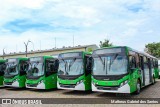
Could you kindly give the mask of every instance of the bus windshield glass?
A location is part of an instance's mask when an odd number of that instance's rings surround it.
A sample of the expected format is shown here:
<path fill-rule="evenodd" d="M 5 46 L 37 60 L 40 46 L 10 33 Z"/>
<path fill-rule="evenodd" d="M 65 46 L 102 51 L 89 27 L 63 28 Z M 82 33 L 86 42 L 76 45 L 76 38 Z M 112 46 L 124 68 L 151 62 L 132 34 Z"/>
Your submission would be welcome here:
<path fill-rule="evenodd" d="M 128 63 L 127 57 L 123 52 L 115 50 L 117 51 L 115 52 L 114 51 L 114 49 L 110 52 L 105 52 L 107 53 L 105 55 L 103 52 L 103 55 L 99 54 L 94 54 L 93 59 L 94 60 L 93 63 L 93 69 L 92 74 L 95 75 L 100 75 L 98 76 L 103 75 L 101 76 L 106 75 L 120 75 L 125 74 L 127 73 Z M 113 53 L 110 53 L 113 52 L 114 52 L 115 53 Z M 111 50 L 110 48 L 109 50 Z"/>
<path fill-rule="evenodd" d="M 65 60 L 60 60 L 59 62 L 59 66 L 58 75 L 79 75 L 83 74 L 83 60 L 81 59 L 67 59 Z"/>
<path fill-rule="evenodd" d="M 59 55 L 60 60 L 59 58 L 59 64 L 58 75 L 70 75 L 68 76 L 73 75 L 80 75 L 84 73 L 83 68 L 83 63 L 82 54 L 80 53 L 73 53 L 75 54 L 71 53 L 71 56 L 68 52 L 66 55 Z"/>
<path fill-rule="evenodd" d="M 36 77 L 39 76 L 43 76 L 44 74 L 44 65 L 42 59 L 43 58 L 32 58 L 34 59 L 30 58 L 29 68 L 27 74 L 28 76 L 32 76 Z"/>
<path fill-rule="evenodd" d="M 19 71 L 18 73 L 18 63 L 17 59 L 8 59 L 7 64 L 6 62 L 7 67 L 6 68 L 5 75 L 18 75 Z"/>

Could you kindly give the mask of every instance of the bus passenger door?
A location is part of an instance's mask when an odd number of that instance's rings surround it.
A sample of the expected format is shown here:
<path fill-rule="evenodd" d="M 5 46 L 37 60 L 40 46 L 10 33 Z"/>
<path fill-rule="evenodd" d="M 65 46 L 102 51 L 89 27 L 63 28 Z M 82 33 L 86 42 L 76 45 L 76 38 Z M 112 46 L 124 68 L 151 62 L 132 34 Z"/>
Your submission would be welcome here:
<path fill-rule="evenodd" d="M 152 74 L 154 73 L 153 62 L 152 60 L 148 58 L 149 70 L 150 83 L 152 83 Z"/>
<path fill-rule="evenodd" d="M 144 57 L 145 61 L 144 59 L 144 66 L 145 78 L 145 85 L 149 85 L 150 83 L 150 71 L 148 61 L 146 57 Z"/>
<path fill-rule="evenodd" d="M 129 58 L 129 64 L 130 68 L 129 66 L 130 70 L 130 77 L 131 79 L 130 80 L 132 84 L 131 87 L 131 89 L 135 91 L 136 89 L 136 85 L 137 81 L 136 76 L 135 70 L 136 72 L 136 60 L 135 56 L 130 55 Z"/>
<path fill-rule="evenodd" d="M 45 82 L 47 90 L 49 88 L 55 88 L 57 84 L 57 77 L 56 79 L 57 75 L 58 65 L 58 60 L 52 59 L 47 59 L 46 62 L 45 77 Z"/>
<path fill-rule="evenodd" d="M 140 56 L 140 66 L 142 78 L 142 86 L 145 86 L 145 78 L 144 65 L 143 56 Z"/>

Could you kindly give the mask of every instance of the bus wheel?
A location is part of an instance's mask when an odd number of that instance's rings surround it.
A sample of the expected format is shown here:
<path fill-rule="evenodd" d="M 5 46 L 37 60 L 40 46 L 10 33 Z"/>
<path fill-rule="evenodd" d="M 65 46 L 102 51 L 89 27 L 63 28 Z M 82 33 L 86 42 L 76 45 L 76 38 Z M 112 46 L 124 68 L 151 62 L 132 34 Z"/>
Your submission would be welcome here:
<path fill-rule="evenodd" d="M 136 88 L 136 92 L 134 93 L 139 94 L 140 94 L 141 89 L 141 85 L 139 79 L 137 82 Z"/>

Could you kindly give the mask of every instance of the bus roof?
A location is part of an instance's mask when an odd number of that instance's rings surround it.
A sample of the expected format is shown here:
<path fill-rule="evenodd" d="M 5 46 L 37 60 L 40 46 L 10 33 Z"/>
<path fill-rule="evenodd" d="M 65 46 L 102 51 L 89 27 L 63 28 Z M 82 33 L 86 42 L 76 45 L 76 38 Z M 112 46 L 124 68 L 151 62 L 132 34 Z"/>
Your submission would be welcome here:
<path fill-rule="evenodd" d="M 39 57 L 48 58 L 55 58 L 51 56 L 43 55 L 45 56 L 40 56 L 28 57 L 31 58 L 35 58 Z"/>
<path fill-rule="evenodd" d="M 158 60 L 159 59 L 145 52 L 138 51 L 129 47 L 127 47 L 128 49 L 136 52 L 145 56 Z"/>
<path fill-rule="evenodd" d="M 17 58 L 7 58 L 10 59 L 18 59 L 22 60 L 25 59 L 25 60 L 29 58 L 27 57 L 19 57 Z"/>
<path fill-rule="evenodd" d="M 138 51 L 127 46 L 112 46 L 110 47 L 105 47 L 98 49 L 97 50 L 105 49 L 108 48 L 108 49 L 113 48 L 126 48 L 130 50 L 134 51 L 145 56 L 158 60 L 159 59 L 147 53 Z M 95 51 L 96 51 L 96 50 L 95 50 Z"/>
<path fill-rule="evenodd" d="M 91 52 L 81 51 L 70 51 L 72 52 L 67 52 L 61 53 L 59 54 L 71 53 L 77 53 L 81 52 L 85 54 L 91 54 Z"/>

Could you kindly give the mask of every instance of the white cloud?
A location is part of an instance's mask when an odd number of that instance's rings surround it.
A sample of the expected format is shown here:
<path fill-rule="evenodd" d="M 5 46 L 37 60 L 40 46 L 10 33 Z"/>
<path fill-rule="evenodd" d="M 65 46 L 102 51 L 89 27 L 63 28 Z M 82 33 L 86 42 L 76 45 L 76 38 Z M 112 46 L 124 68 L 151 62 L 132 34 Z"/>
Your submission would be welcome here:
<path fill-rule="evenodd" d="M 70 46 L 72 45 L 72 35 L 75 34 L 75 44 L 78 45 L 92 44 L 96 43 L 98 45 L 100 40 L 109 38 L 115 45 L 126 45 L 143 50 L 143 46 L 148 42 L 157 41 L 159 34 L 160 28 L 158 23 L 160 23 L 160 6 L 159 0 L 150 1 L 148 0 L 143 1 L 141 0 L 105 0 L 71 0 L 0 0 L 0 43 L 1 41 L 0 49 L 7 47 L 8 52 L 15 52 L 17 44 L 18 51 L 24 51 L 24 47 L 23 42 L 30 39 L 34 42 L 34 46 L 36 50 L 40 48 L 40 40 L 41 42 L 41 48 L 44 49 L 54 48 L 54 38 L 57 37 L 57 46 L 62 47 L 63 45 Z M 21 26 L 27 26 L 28 22 L 32 25 L 33 24 L 41 24 L 49 25 L 44 29 L 37 29 L 37 27 L 28 28 L 28 29 L 23 28 L 23 32 L 17 33 L 12 31 L 11 27 L 5 27 L 9 23 L 18 19 L 23 20 L 28 20 L 19 24 L 19 29 L 22 29 Z M 31 44 L 28 49 L 34 49 Z M 150 37 L 150 35 L 154 35 L 154 37 Z M 145 37 L 147 39 L 142 39 Z"/>
<path fill-rule="evenodd" d="M 15 7 L 19 7 L 20 9 L 20 7 L 24 8 L 37 9 L 42 8 L 45 2 L 45 0 L 4 0 L 4 4 L 5 2 L 8 6 L 9 5 L 13 7 L 14 6 Z"/>

